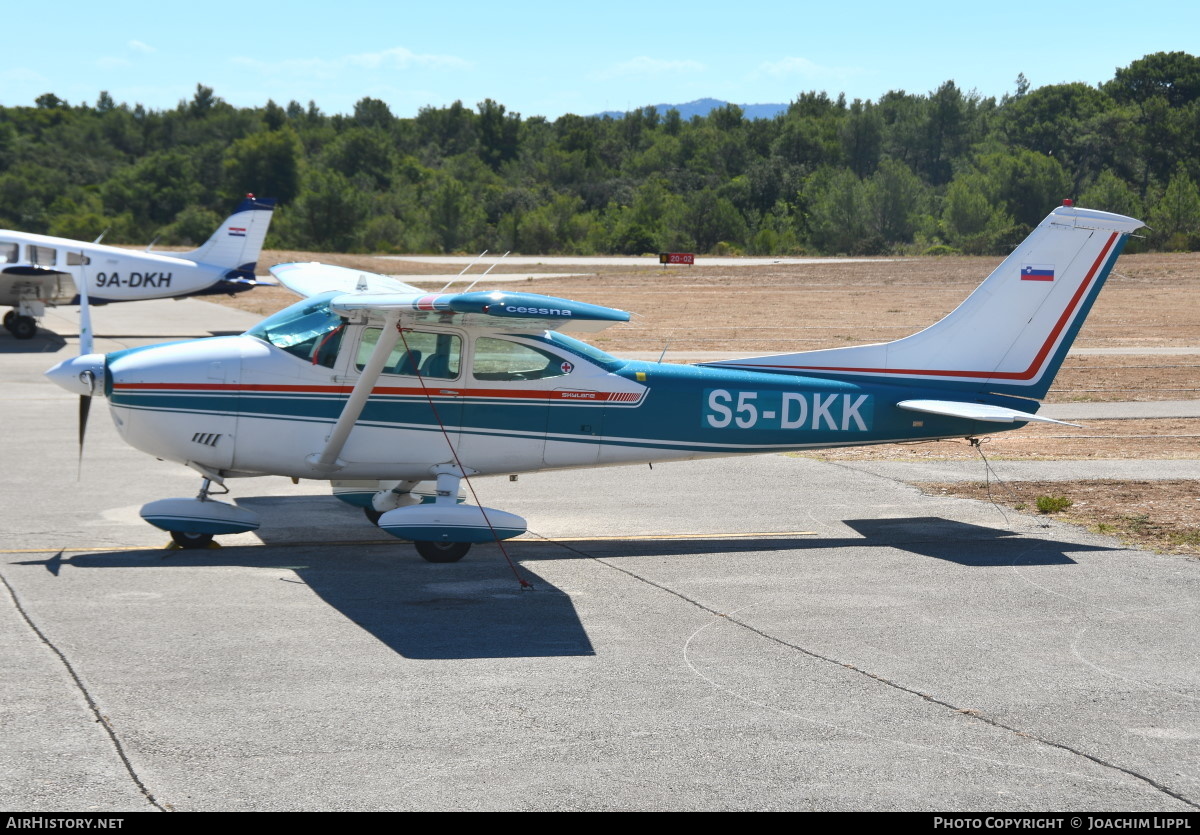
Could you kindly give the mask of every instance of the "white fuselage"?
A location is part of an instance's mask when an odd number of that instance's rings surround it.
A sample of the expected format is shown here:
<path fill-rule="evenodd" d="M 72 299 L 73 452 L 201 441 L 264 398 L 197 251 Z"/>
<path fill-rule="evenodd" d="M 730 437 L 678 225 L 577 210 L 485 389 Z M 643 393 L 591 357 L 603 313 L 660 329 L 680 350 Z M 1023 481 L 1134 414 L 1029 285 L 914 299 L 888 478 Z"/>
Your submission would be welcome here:
<path fill-rule="evenodd" d="M 0 230 L 0 269 L 17 266 L 30 267 L 29 274 L 0 274 L 0 305 L 14 306 L 23 301 L 36 301 L 50 305 L 70 303 L 77 297 L 81 285 L 86 280 L 89 298 L 95 302 L 117 302 L 185 296 L 204 290 L 219 281 L 229 269 L 166 254 L 134 251 L 100 244 L 89 244 L 56 237 Z"/>
<path fill-rule="evenodd" d="M 341 336 L 341 350 L 327 367 L 250 336 L 223 337 L 161 346 L 112 356 L 110 363 L 112 415 L 122 437 L 133 446 L 156 457 L 196 465 L 231 476 L 272 474 L 302 478 L 428 480 L 431 467 L 458 459 L 470 470 L 481 473 L 509 473 L 648 460 L 645 449 L 600 445 L 604 413 L 638 406 L 647 387 L 611 373 L 580 356 L 564 351 L 546 364 L 545 377 L 500 379 L 483 352 L 494 343 L 533 345 L 548 355 L 555 352 L 537 340 L 512 334 L 499 341 L 495 333 L 477 334 L 472 328 L 429 327 L 418 334 L 458 340 L 455 366 L 438 377 L 418 377 L 402 369 L 382 375 L 331 471 L 314 466 L 370 352 L 367 325 L 349 325 Z M 693 457 L 695 452 L 664 453 L 660 449 L 652 458 Z"/>

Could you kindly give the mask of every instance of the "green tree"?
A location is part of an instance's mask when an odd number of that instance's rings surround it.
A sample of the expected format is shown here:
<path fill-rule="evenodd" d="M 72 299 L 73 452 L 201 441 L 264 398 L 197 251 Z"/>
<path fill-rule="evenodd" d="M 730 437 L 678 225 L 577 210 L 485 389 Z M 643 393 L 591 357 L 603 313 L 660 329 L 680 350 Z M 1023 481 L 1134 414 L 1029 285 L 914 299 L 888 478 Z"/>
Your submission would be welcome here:
<path fill-rule="evenodd" d="M 1163 248 L 1174 251 L 1193 249 L 1200 245 L 1200 189 L 1181 167 L 1171 178 L 1162 196 L 1151 209 L 1149 221 L 1154 241 Z"/>
<path fill-rule="evenodd" d="M 352 186 L 345 177 L 336 171 L 313 170 L 306 176 L 302 193 L 289 210 L 280 213 L 287 243 L 295 248 L 334 252 L 352 250 L 356 235 L 367 214 L 368 206 L 366 197 Z"/>
<path fill-rule="evenodd" d="M 255 133 L 234 142 L 225 154 L 222 162 L 224 191 L 227 200 L 232 200 L 244 194 L 251 193 L 266 197 L 275 197 L 285 204 L 291 202 L 300 192 L 300 162 L 302 151 L 298 136 L 289 125 L 278 130 Z"/>

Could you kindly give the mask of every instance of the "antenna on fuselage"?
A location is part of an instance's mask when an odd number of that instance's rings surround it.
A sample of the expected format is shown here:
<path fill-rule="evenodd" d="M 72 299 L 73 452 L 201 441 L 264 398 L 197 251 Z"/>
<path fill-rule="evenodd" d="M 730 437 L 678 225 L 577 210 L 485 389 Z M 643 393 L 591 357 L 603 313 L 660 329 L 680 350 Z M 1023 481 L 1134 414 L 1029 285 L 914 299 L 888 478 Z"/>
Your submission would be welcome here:
<path fill-rule="evenodd" d="M 444 292 L 459 278 L 464 274 L 489 252 L 485 249 L 484 251 L 465 267 L 463 269 L 460 273 L 444 285 L 439 292 Z"/>
<path fill-rule="evenodd" d="M 161 236 L 156 236 L 147 246 L 145 251 L 150 252 L 153 246 L 157 243 Z"/>
<path fill-rule="evenodd" d="M 463 292 L 468 292 L 500 262 L 505 257 L 509 254 L 510 250 L 503 255 L 482 274 L 466 288 Z"/>
<path fill-rule="evenodd" d="M 111 227 L 107 227 L 93 242 L 95 244 L 100 244 L 105 235 L 110 231 Z"/>

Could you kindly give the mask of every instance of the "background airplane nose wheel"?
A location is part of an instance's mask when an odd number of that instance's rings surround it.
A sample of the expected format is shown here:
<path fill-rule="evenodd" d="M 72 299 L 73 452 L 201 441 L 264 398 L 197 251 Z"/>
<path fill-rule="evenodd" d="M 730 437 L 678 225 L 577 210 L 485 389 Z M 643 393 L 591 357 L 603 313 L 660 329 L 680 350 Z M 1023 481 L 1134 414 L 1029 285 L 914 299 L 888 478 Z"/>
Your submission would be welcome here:
<path fill-rule="evenodd" d="M 171 531 L 170 534 L 174 542 L 184 549 L 200 549 L 207 548 L 209 544 L 213 541 L 213 534 L 194 533 L 190 533 L 178 531 Z"/>
<path fill-rule="evenodd" d="M 457 543 L 425 541 L 413 542 L 419 554 L 426 560 L 433 563 L 449 563 L 459 561 L 470 550 L 470 543 Z"/>

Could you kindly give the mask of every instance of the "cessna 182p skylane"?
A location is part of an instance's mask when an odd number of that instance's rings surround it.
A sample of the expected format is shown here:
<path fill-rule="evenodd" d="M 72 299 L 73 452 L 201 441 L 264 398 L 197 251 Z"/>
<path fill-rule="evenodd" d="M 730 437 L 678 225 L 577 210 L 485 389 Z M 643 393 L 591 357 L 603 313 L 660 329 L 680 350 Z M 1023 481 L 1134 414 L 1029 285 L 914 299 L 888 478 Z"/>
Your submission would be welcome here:
<path fill-rule="evenodd" d="M 77 304 L 85 291 L 91 304 L 166 298 L 215 293 L 236 293 L 256 286 L 255 268 L 276 202 L 274 198 L 256 198 L 249 194 L 201 247 L 188 252 L 174 253 L 136 252 L 122 248 L 55 237 L 4 230 L 0 232 L 0 305 L 15 308 L 5 314 L 3 324 L 17 339 L 32 339 L 47 305 Z"/>
<path fill-rule="evenodd" d="M 283 284 L 306 298 L 239 335 L 74 357 L 46 372 L 58 385 L 84 396 L 107 395 L 118 431 L 129 444 L 152 455 L 186 464 L 203 476 L 199 497 L 156 500 L 142 507 L 142 517 L 188 548 L 206 545 L 214 535 L 257 529 L 255 513 L 210 498 L 211 483 L 242 476 L 275 475 L 332 481 L 337 497 L 364 507 L 384 531 L 415 542 L 421 555 L 434 562 L 457 561 L 473 543 L 518 536 L 527 526 L 518 515 L 458 502 L 463 477 L 978 435 L 1050 420 L 1034 414 L 1128 237 L 1143 224 L 1131 218 L 1067 205 L 1057 209 L 950 315 L 915 335 L 888 343 L 688 365 L 619 360 L 563 332 L 595 331 L 630 318 L 624 311 L 533 294 L 501 292 L 427 293 L 389 278 L 318 264 L 282 264 L 271 271 Z M 416 489 L 436 479 L 436 499 L 421 503 Z"/>

